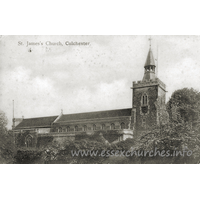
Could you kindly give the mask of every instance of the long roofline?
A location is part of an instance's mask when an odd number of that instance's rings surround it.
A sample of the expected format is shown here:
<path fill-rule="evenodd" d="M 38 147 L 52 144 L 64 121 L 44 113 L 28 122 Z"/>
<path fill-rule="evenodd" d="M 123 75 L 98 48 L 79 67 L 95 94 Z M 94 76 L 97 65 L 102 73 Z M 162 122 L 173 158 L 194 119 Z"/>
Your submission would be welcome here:
<path fill-rule="evenodd" d="M 96 111 L 86 112 L 76 113 L 62 114 L 64 115 L 68 115 L 77 114 L 81 114 L 94 113 L 100 112 L 113 111 L 122 110 L 131 109 L 133 108 L 121 108 L 123 109 L 118 109 L 106 110 Z"/>
<path fill-rule="evenodd" d="M 23 119 L 35 119 L 38 118 L 36 119 L 43 118 L 54 117 L 58 117 L 60 115 L 55 115 L 53 116 L 48 116 L 38 117 L 26 118 Z"/>
<path fill-rule="evenodd" d="M 27 127 L 44 127 L 51 126 L 51 125 L 58 117 L 58 115 L 53 116 L 39 117 L 29 118 L 25 118 L 16 126 L 15 126 L 13 130 L 14 130 Z"/>
<path fill-rule="evenodd" d="M 118 111 L 122 110 L 133 109 L 131 108 L 121 108 L 123 109 L 119 109 L 105 110 L 94 111 L 88 112 L 75 113 L 63 114 L 61 116 L 59 115 L 50 116 L 40 117 L 26 118 L 23 119 L 21 123 L 20 123 L 14 128 L 17 128 L 23 121 L 24 120 L 34 119 L 38 119 L 42 118 L 40 119 L 45 118 L 56 117 L 56 119 L 51 123 L 56 123 L 57 120 L 59 120 L 59 118 L 64 115 L 64 116 L 69 115 L 85 114 L 92 113 L 98 113 L 110 111 L 116 111 L 120 110 Z"/>
<path fill-rule="evenodd" d="M 76 121 L 89 119 L 91 120 L 99 118 L 107 118 L 123 116 L 131 116 L 131 112 L 132 108 L 125 108 L 121 109 L 109 110 L 97 111 L 81 113 L 76 113 L 66 114 L 62 115 L 60 119 L 54 123 L 59 123 L 65 121 L 71 122 L 72 121 Z"/>

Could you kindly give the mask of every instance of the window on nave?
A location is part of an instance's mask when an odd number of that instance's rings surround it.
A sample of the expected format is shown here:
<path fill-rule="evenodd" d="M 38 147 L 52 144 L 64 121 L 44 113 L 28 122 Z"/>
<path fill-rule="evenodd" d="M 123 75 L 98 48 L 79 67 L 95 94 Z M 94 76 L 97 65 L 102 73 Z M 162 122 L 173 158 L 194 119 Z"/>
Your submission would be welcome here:
<path fill-rule="evenodd" d="M 111 127 L 112 130 L 115 129 L 115 124 L 113 123 L 112 122 Z"/>
<path fill-rule="evenodd" d="M 87 127 L 88 126 L 84 125 L 83 130 L 86 131 L 87 131 Z"/>
<path fill-rule="evenodd" d="M 123 121 L 121 124 L 121 129 L 125 129 L 125 123 Z"/>

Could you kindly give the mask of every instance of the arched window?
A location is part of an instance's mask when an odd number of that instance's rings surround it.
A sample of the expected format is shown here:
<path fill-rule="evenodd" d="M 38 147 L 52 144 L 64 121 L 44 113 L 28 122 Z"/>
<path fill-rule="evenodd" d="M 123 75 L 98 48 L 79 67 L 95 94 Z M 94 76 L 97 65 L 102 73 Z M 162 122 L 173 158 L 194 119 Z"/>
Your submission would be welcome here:
<path fill-rule="evenodd" d="M 75 131 L 78 131 L 78 126 L 75 126 Z"/>
<path fill-rule="evenodd" d="M 146 94 L 145 93 L 142 97 L 142 105 L 145 106 L 147 105 L 147 99 L 148 101 L 147 97 L 148 98 Z"/>
<path fill-rule="evenodd" d="M 59 131 L 57 132 L 62 132 L 62 127 L 59 127 Z"/>
<path fill-rule="evenodd" d="M 66 128 L 64 126 L 62 129 L 62 132 L 66 132 Z"/>
<path fill-rule="evenodd" d="M 125 123 L 123 121 L 121 124 L 121 129 L 125 129 Z"/>
<path fill-rule="evenodd" d="M 32 147 L 32 136 L 29 135 L 27 136 L 25 142 L 26 140 L 26 146 L 28 147 Z"/>
<path fill-rule="evenodd" d="M 112 122 L 111 127 L 112 130 L 115 129 L 115 124 L 113 123 Z"/>
<path fill-rule="evenodd" d="M 70 127 L 68 125 L 67 130 L 68 133 L 70 131 Z"/>
<path fill-rule="evenodd" d="M 105 130 L 105 124 L 102 124 L 102 130 Z"/>
<path fill-rule="evenodd" d="M 93 130 L 96 130 L 96 125 L 94 123 L 93 128 Z"/>
<path fill-rule="evenodd" d="M 85 124 L 83 128 L 84 128 L 84 131 L 87 131 L 87 126 Z"/>

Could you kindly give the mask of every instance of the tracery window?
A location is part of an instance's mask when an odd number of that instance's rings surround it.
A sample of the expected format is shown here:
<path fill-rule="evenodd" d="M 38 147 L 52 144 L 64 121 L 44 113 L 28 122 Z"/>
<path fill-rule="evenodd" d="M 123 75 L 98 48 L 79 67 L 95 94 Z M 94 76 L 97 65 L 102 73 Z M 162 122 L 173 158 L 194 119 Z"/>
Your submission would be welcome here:
<path fill-rule="evenodd" d="M 142 97 L 142 106 L 146 106 L 147 104 L 148 98 L 146 94 L 145 93 Z"/>
<path fill-rule="evenodd" d="M 29 134 L 26 138 L 26 146 L 28 147 L 32 147 L 32 138 Z"/>

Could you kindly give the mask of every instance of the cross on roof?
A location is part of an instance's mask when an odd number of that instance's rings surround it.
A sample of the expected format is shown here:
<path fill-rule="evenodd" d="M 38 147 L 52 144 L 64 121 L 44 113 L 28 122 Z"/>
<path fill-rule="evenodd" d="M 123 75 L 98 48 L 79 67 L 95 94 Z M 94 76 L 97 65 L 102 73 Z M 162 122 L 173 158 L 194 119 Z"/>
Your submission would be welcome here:
<path fill-rule="evenodd" d="M 151 47 L 151 40 L 152 40 L 150 36 L 149 40 L 150 44 L 150 49 Z"/>

